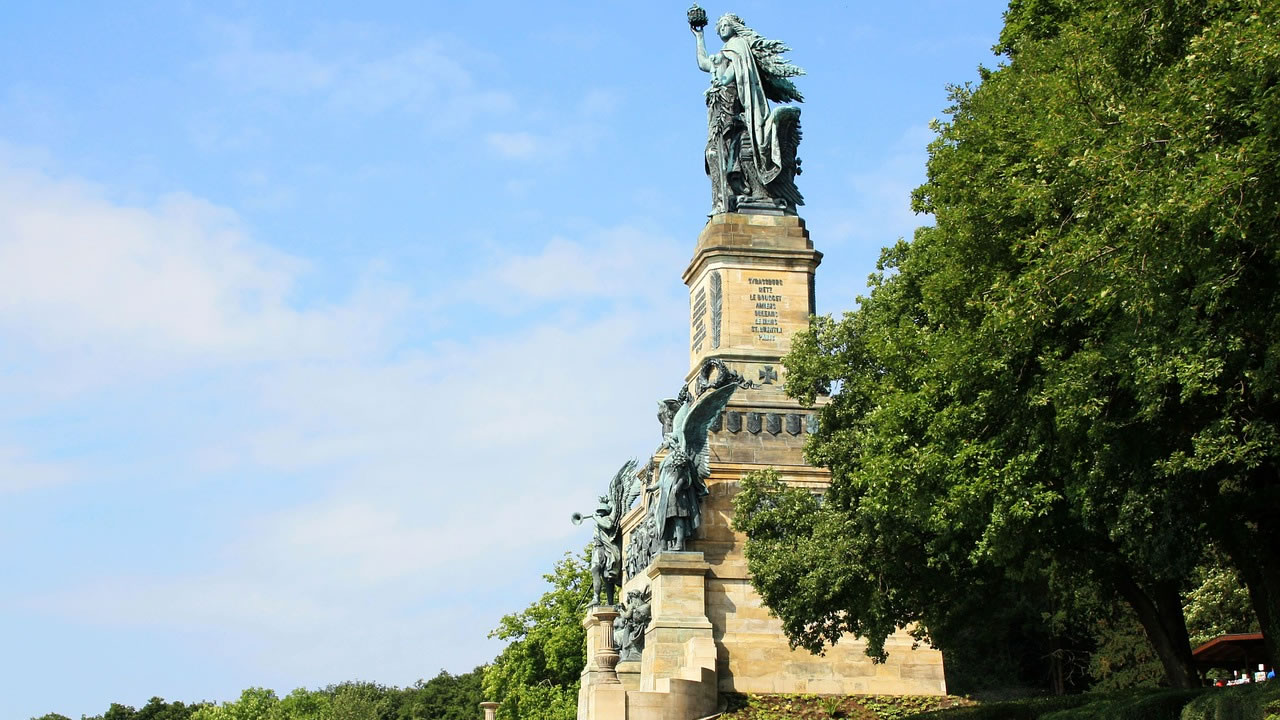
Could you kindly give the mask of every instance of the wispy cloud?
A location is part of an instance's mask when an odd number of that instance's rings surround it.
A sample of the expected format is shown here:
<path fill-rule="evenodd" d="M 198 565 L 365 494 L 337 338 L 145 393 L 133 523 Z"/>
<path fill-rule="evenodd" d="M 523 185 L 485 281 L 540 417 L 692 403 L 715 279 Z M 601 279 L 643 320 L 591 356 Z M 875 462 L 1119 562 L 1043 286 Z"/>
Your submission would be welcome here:
<path fill-rule="evenodd" d="M 49 462 L 32 458 L 27 449 L 14 445 L 0 445 L 0 496 L 7 494 L 60 485 L 70 481 L 79 474 L 78 469 L 67 463 Z"/>
<path fill-rule="evenodd" d="M 528 132 L 522 131 L 518 132 L 494 132 L 487 135 L 486 140 L 490 148 L 505 157 L 519 159 L 531 158 L 547 147 L 546 141 L 538 138 Z"/>
<path fill-rule="evenodd" d="M 608 298 L 639 297 L 656 304 L 670 297 L 671 285 L 653 282 L 652 278 L 675 277 L 674 270 L 687 260 L 687 249 L 672 238 L 633 226 L 602 229 L 591 233 L 589 242 L 576 241 L 563 237 L 554 237 L 534 254 L 511 255 L 490 264 L 490 269 L 476 278 L 478 282 L 499 284 L 525 298 L 545 300 L 552 299 L 562 300 L 589 297 Z"/>
<path fill-rule="evenodd" d="M 478 87 L 471 71 L 458 56 L 469 54 L 460 44 L 429 40 L 404 48 L 348 48 L 323 50 L 312 48 L 279 48 L 263 42 L 246 25 L 219 25 L 222 45 L 204 65 L 228 87 L 240 93 L 273 99 L 310 97 L 322 99 L 330 109 L 371 115 L 394 110 L 425 114 L 440 124 L 459 123 L 478 113 L 503 113 L 514 108 L 514 98 L 505 91 Z"/>
<path fill-rule="evenodd" d="M 837 212 L 819 220 L 828 228 L 825 234 L 829 241 L 848 242 L 873 247 L 889 246 L 900 237 L 911 238 L 915 228 L 930 222 L 929 217 L 916 215 L 910 208 L 912 190 L 925 180 L 928 143 L 933 139 L 933 133 L 924 125 L 905 130 L 876 168 L 847 176 L 849 203 Z"/>
<path fill-rule="evenodd" d="M 103 189 L 75 179 L 55 178 L 34 170 L 0 167 L 0 332 L 65 361 L 73 349 L 89 345 L 100 355 L 120 354 L 138 360 L 143 368 L 171 363 L 200 363 L 341 352 L 343 348 L 376 347 L 383 325 L 369 307 L 392 299 L 378 291 L 334 305 L 303 306 L 293 297 L 299 277 L 307 271 L 308 262 L 249 239 L 235 213 L 181 192 L 165 196 L 146 206 L 123 206 L 108 199 Z"/>
<path fill-rule="evenodd" d="M 682 260 L 675 241 L 633 226 L 587 228 L 519 254 L 494 249 L 484 269 L 451 285 L 414 293 L 373 275 L 323 302 L 304 299 L 297 288 L 311 264 L 252 237 L 234 212 L 198 198 L 177 194 L 150 203 L 122 204 L 91 183 L 0 165 L 0 330 L 9 352 L 43 358 L 22 370 L 24 384 L 54 388 L 80 376 L 82 390 L 124 390 L 132 403 L 170 408 L 154 420 L 140 418 L 121 448 L 144 452 L 168 417 L 200 416 L 201 432 L 125 478 L 90 451 L 74 477 L 61 464 L 60 425 L 76 415 L 77 432 L 110 431 L 93 404 L 71 392 L 57 405 L 8 407 L 0 423 L 39 434 L 47 447 L 39 459 L 10 446 L 0 447 L 0 490 L 14 495 L 53 483 L 110 479 L 125 497 L 99 496 L 94 516 L 111 517 L 115 503 L 169 484 L 174 477 L 219 489 L 235 521 L 192 515 L 190 522 L 215 540 L 208 551 L 173 565 L 139 558 L 125 573 L 64 572 L 57 587 L 5 589 L 4 603 L 104 628 L 165 628 L 236 638 L 256 648 L 253 661 L 300 684 L 373 672 L 404 673 L 387 655 L 420 653 L 412 667 L 439 667 L 492 652 L 483 636 L 513 603 L 483 590 L 516 579 L 536 580 L 539 563 L 587 541 L 566 520 L 624 457 L 651 451 L 659 436 L 649 406 L 683 376 L 680 324 L 654 319 L 682 317 L 684 301 L 675 277 L 669 287 L 653 282 Z M 499 296 L 525 313 L 519 326 L 458 324 L 415 342 L 398 334 L 425 306 L 444 313 L 480 306 Z M 95 371 L 99 358 L 77 352 L 87 343 L 108 346 L 128 376 Z M 281 482 L 294 489 L 283 500 L 270 489 Z M 0 385 L 14 389 L 19 380 L 5 369 Z M 449 645 L 421 642 L 432 635 L 458 639 Z M 477 595 L 461 605 L 458 587 Z M 259 494 L 276 500 L 259 508 Z"/>
<path fill-rule="evenodd" d="M 548 159 L 562 159 L 591 148 L 609 134 L 607 118 L 614 113 L 620 102 L 616 92 L 603 88 L 587 90 L 571 112 L 560 108 L 542 108 L 527 112 L 516 120 L 526 125 L 526 129 L 492 132 L 485 138 L 490 149 L 500 156 L 513 160 Z"/>

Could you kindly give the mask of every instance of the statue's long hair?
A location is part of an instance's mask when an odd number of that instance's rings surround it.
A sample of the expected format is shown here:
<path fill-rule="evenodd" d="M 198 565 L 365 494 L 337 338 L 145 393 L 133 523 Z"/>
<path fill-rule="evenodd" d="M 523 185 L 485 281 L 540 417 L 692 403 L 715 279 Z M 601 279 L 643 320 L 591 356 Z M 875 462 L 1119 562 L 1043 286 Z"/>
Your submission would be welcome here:
<path fill-rule="evenodd" d="M 805 74 L 804 70 L 784 59 L 781 55 L 791 49 L 780 41 L 767 39 L 751 28 L 738 16 L 732 13 L 724 13 L 716 23 L 717 30 L 721 23 L 727 23 L 735 35 L 742 37 L 750 48 L 761 74 L 761 80 L 765 94 L 770 100 L 782 103 L 793 102 L 803 102 L 803 96 L 788 78 Z"/>
<path fill-rule="evenodd" d="M 746 40 L 748 44 L 754 46 L 755 41 L 765 39 L 761 35 L 745 24 L 745 22 L 737 15 L 733 13 L 725 13 L 719 19 L 716 24 L 717 30 L 721 23 L 728 23 L 734 34 L 742 37 Z"/>

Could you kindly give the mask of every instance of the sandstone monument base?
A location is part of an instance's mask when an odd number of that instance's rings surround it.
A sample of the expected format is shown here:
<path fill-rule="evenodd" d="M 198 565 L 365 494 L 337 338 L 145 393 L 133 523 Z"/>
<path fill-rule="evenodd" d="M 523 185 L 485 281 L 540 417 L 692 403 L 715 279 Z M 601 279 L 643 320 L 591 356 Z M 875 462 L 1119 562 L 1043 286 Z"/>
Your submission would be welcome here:
<path fill-rule="evenodd" d="M 789 351 L 792 334 L 806 328 L 814 310 L 813 275 L 823 256 L 814 249 L 802 219 L 793 215 L 724 213 L 712 217 L 700 234 L 692 259 L 682 278 L 690 289 L 690 369 L 685 383 L 693 392 L 708 361 L 717 362 L 753 384 L 735 392 L 707 437 L 712 459 L 699 529 L 684 552 L 660 552 L 624 579 L 621 597 L 647 586 L 653 594 L 641 661 L 619 663 L 611 680 L 594 659 L 604 643 L 597 610 L 587 614 L 588 664 L 582 675 L 578 717 L 582 720 L 693 720 L 716 714 L 721 693 L 904 694 L 945 695 L 942 653 L 918 646 L 904 629 L 888 640 L 888 662 L 877 664 L 864 654 L 865 642 L 848 636 L 821 656 L 791 649 L 782 629 L 751 586 L 744 550 L 745 537 L 732 530 L 732 501 L 744 473 L 773 467 L 787 483 L 821 494 L 830 486 L 830 472 L 805 464 L 802 452 L 806 435 L 817 429 L 817 409 L 803 407 L 783 393 L 781 357 Z M 621 518 L 625 569 L 631 540 L 645 518 L 652 495 L 648 493 Z M 661 451 L 649 461 L 653 468 L 663 459 Z"/>

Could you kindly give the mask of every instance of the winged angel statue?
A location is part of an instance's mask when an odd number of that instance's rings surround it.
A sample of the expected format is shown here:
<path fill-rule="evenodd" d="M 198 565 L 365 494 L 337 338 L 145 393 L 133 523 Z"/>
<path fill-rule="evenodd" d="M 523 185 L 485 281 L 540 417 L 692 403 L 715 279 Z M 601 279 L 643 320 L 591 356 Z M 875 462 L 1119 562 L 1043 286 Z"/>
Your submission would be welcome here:
<path fill-rule="evenodd" d="M 706 13 L 696 5 L 689 12 L 690 27 L 696 38 L 698 68 L 711 74 L 711 85 L 705 93 L 708 112 L 708 139 L 705 154 L 706 169 L 712 184 L 712 214 L 747 211 L 793 214 L 804 201 L 793 180 L 802 171 L 796 153 L 801 137 L 799 108 L 782 104 L 770 110 L 769 103 L 803 102 L 803 96 L 789 79 L 805 72 L 781 56 L 790 49 L 780 41 L 766 39 L 746 25 L 736 14 L 724 14 L 716 23 L 717 33 L 724 43 L 719 53 L 707 55 L 702 28 L 706 25 Z"/>
<path fill-rule="evenodd" d="M 737 386 L 732 384 L 707 391 L 678 409 L 673 419 L 671 432 L 664 437 L 662 448 L 668 450 L 658 467 L 658 497 L 651 511 L 656 522 L 661 549 L 683 551 L 688 540 L 701 524 L 701 499 L 709 494 L 705 481 L 710 476 L 710 461 L 707 440 L 709 427 L 725 407 Z"/>

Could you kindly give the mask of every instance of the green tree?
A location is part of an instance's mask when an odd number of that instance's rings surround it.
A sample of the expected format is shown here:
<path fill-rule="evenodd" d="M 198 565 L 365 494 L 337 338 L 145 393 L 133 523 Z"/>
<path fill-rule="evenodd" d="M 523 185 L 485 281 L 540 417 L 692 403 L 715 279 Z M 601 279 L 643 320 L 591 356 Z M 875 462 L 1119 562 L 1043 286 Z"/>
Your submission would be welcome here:
<path fill-rule="evenodd" d="M 484 666 L 456 676 L 443 670 L 429 681 L 419 680 L 413 687 L 405 689 L 398 716 L 402 720 L 473 720 L 479 716 L 479 704 L 485 699 L 483 695 Z"/>
<path fill-rule="evenodd" d="M 104 714 L 85 718 L 85 720 L 187 720 L 204 705 L 196 704 L 187 705 L 180 701 L 168 702 L 159 697 L 152 697 L 145 706 L 136 710 L 131 706 L 116 703 L 112 703 Z"/>
<path fill-rule="evenodd" d="M 579 558 L 567 554 L 544 579 L 552 586 L 540 599 L 521 612 L 504 616 L 490 636 L 508 641 L 508 645 L 485 671 L 484 684 L 486 699 L 501 702 L 497 715 L 504 720 L 572 720 L 576 715 L 580 674 L 585 666 L 585 633 L 581 623 L 590 597 L 591 581 L 587 556 Z"/>
<path fill-rule="evenodd" d="M 273 709 L 274 717 L 280 720 L 329 720 L 333 718 L 331 693 L 323 691 L 313 691 L 302 688 L 297 688 L 280 700 L 278 705 Z"/>
<path fill-rule="evenodd" d="M 396 718 L 401 691 L 370 682 L 347 682 L 330 686 L 323 691 L 331 698 L 328 720 L 392 720 Z"/>
<path fill-rule="evenodd" d="M 112 703 L 102 717 L 102 720 L 132 720 L 136 715 L 136 710 L 131 706 L 118 703 Z"/>
<path fill-rule="evenodd" d="M 1093 690 L 1119 690 L 1141 687 L 1158 687 L 1166 677 L 1162 665 L 1134 612 L 1124 602 L 1111 603 L 1110 614 L 1098 616 L 1094 622 L 1094 632 L 1098 645 L 1089 660 L 1089 673 L 1096 681 Z"/>
<path fill-rule="evenodd" d="M 1237 572 L 1233 568 L 1218 564 L 1209 564 L 1198 567 L 1195 573 L 1196 587 L 1187 594 L 1184 607 L 1192 643 L 1198 645 L 1224 634 L 1235 633 L 1259 632 L 1258 618 L 1253 611 L 1248 591 L 1244 587 Z"/>
<path fill-rule="evenodd" d="M 202 706 L 198 704 L 187 705 L 180 701 L 168 702 L 159 697 L 151 697 L 147 704 L 136 712 L 132 720 L 187 720 Z"/>
<path fill-rule="evenodd" d="M 1094 626 L 1097 648 L 1088 664 L 1091 675 L 1098 681 L 1095 687 L 1104 690 L 1157 686 L 1163 677 L 1161 666 L 1132 610 L 1117 603 L 1108 615 L 1098 617 Z M 1193 572 L 1194 587 L 1183 596 L 1183 605 L 1191 644 L 1198 645 L 1226 633 L 1258 632 L 1258 623 L 1247 592 L 1234 569 L 1221 565 L 1217 558 L 1210 557 Z"/>
<path fill-rule="evenodd" d="M 192 716 L 192 720 L 277 720 L 280 716 L 280 708 L 281 702 L 274 691 L 266 688 L 255 687 L 244 690 L 237 700 L 201 707 Z"/>
<path fill-rule="evenodd" d="M 484 667 L 456 676 L 442 670 L 436 677 L 403 689 L 370 682 L 345 682 L 314 690 L 297 688 L 281 700 L 272 689 L 252 688 L 243 691 L 238 699 L 218 705 L 171 703 L 155 696 L 140 710 L 114 702 L 105 714 L 85 720 L 470 720 L 478 714 Z M 58 720 L 61 716 L 52 714 L 36 720 Z"/>
<path fill-rule="evenodd" d="M 937 124 L 925 184 L 913 195 L 914 208 L 934 215 L 937 224 L 884 251 L 868 297 L 841 321 L 818 317 L 787 358 L 789 393 L 812 401 L 817 388 L 836 383 L 807 457 L 833 470 L 833 487 L 817 516 L 800 525 L 833 545 L 840 560 L 827 562 L 806 539 L 769 522 L 788 508 L 766 492 L 743 493 L 739 524 L 761 548 L 747 553 L 763 592 L 795 642 L 816 648 L 852 630 L 876 642 L 902 622 L 923 622 L 923 634 L 947 618 L 940 588 L 980 588 L 987 577 L 1053 590 L 1050 614 L 1073 612 L 1077 590 L 1125 601 L 1140 622 L 1172 685 L 1195 684 L 1182 598 L 1204 547 L 1219 548 L 1245 581 L 1274 663 L 1280 658 L 1280 312 L 1280 89 L 1280 5 L 1270 1 L 1172 0 L 1141 4 L 1096 0 L 1014 0 L 1000 39 L 1003 65 L 981 72 L 981 85 L 954 89 L 950 121 Z M 781 578 L 802 591 L 782 599 Z"/>

